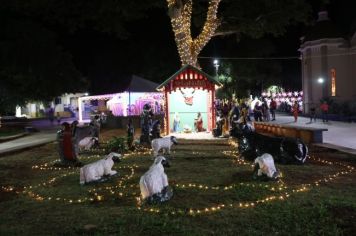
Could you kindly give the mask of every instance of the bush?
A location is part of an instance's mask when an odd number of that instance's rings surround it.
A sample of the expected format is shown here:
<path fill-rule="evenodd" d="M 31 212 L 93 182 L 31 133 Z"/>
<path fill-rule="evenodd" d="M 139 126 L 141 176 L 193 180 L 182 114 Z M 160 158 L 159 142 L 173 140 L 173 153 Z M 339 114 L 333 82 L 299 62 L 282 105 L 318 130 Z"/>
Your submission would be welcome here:
<path fill-rule="evenodd" d="M 349 108 L 352 116 L 356 116 L 356 100 L 352 101 L 350 101 L 349 104 Z"/>
<path fill-rule="evenodd" d="M 113 137 L 113 139 L 112 139 L 108 142 L 107 149 L 110 152 L 117 152 L 122 154 L 126 152 L 128 150 L 128 146 L 126 141 L 126 137 Z"/>
<path fill-rule="evenodd" d="M 343 104 L 337 103 L 332 103 L 330 106 L 329 112 L 332 114 L 342 114 L 343 108 Z"/>

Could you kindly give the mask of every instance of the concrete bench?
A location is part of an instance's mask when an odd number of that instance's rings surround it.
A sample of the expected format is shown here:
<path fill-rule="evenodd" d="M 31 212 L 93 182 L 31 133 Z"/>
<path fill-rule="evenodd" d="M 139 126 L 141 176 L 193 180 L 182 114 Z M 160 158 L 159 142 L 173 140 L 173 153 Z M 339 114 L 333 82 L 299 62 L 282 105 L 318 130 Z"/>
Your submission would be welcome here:
<path fill-rule="evenodd" d="M 287 137 L 300 138 L 304 142 L 309 144 L 310 143 L 323 143 L 323 131 L 327 131 L 329 130 L 324 128 L 302 127 L 290 126 L 286 125 L 276 124 L 264 122 L 254 122 L 254 126 L 256 130 L 257 133 L 271 134 L 275 136 Z"/>

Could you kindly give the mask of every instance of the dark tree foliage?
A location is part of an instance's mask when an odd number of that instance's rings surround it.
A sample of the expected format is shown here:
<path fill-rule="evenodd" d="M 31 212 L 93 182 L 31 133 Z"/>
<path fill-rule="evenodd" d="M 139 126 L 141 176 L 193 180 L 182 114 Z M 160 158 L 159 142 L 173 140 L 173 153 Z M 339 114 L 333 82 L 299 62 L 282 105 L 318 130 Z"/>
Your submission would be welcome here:
<path fill-rule="evenodd" d="M 271 40 L 265 38 L 263 39 L 254 39 L 248 38 L 242 39 L 237 45 L 234 37 L 230 36 L 230 39 L 226 38 L 224 40 L 226 43 L 219 47 L 219 51 L 226 52 L 221 56 L 228 58 L 238 54 L 240 58 L 249 58 L 251 59 L 223 60 L 220 61 L 220 66 L 218 71 L 219 75 L 223 75 L 231 78 L 228 82 L 224 82 L 225 85 L 219 95 L 220 97 L 231 98 L 232 94 L 235 93 L 237 97 L 241 98 L 249 96 L 249 94 L 260 94 L 262 89 L 265 89 L 271 85 L 281 85 L 281 80 L 280 82 L 282 67 L 280 62 L 275 60 L 256 60 L 252 58 L 263 58 L 275 54 L 275 48 Z"/>
<path fill-rule="evenodd" d="M 174 43 L 174 37 L 167 12 L 167 0 L 74 0 L 12 0 L 1 2 L 0 7 L 0 73 L 1 97 L 6 96 L 7 104 L 11 101 L 18 104 L 31 100 L 37 100 L 50 99 L 64 92 L 78 91 L 78 89 L 86 89 L 81 78 L 85 76 L 89 79 L 92 91 L 102 93 L 109 89 L 115 90 L 115 86 L 128 82 L 119 80 L 121 74 L 135 74 L 160 82 L 167 78 L 179 68 L 179 60 Z M 288 25 L 307 21 L 310 8 L 306 0 L 222 0 L 218 13 L 221 20 L 221 25 L 218 30 L 218 35 L 228 35 L 233 34 L 242 40 L 246 36 L 253 38 L 259 38 L 267 34 L 278 36 L 283 34 Z M 207 6 L 207 0 L 193 0 L 193 21 L 197 30 L 202 24 L 206 16 Z M 233 66 L 240 78 L 247 77 L 261 69 L 273 70 L 274 66 L 258 65 L 249 62 L 242 66 L 243 62 Z M 83 31 L 110 38 L 111 44 L 103 42 L 99 45 L 87 42 L 88 38 L 82 36 Z M 240 88 L 243 83 L 248 87 L 260 82 L 268 83 L 259 71 L 254 77 L 257 82 L 249 80 L 240 83 Z M 63 36 L 74 37 L 82 35 L 76 44 L 63 40 Z M 108 45 L 115 45 L 117 41 L 117 46 L 111 50 Z M 192 29 L 193 34 L 200 31 Z M 234 46 L 238 45 L 234 39 Z M 85 36 L 91 37 L 89 33 Z"/>
<path fill-rule="evenodd" d="M 233 32 L 238 35 L 247 35 L 254 38 L 260 38 L 266 34 L 270 34 L 274 36 L 282 36 L 286 31 L 288 25 L 300 23 L 307 23 L 311 15 L 311 7 L 306 0 L 254 0 L 250 1 L 240 0 L 224 0 L 221 5 L 222 22 L 218 33 L 224 34 Z"/>
<path fill-rule="evenodd" d="M 37 23 L 28 19 L 17 17 L 11 17 L 2 15 L 0 22 L 0 78 L 1 88 L 5 92 L 1 93 L 2 100 L 15 101 L 21 104 L 30 100 L 49 100 L 56 96 L 66 92 L 74 92 L 85 85 L 78 70 L 73 66 L 71 54 L 63 51 L 61 47 L 57 44 L 55 35 Z"/>
<path fill-rule="evenodd" d="M 143 18 L 147 17 L 147 11 L 157 7 L 164 7 L 166 3 L 162 0 L 152 0 L 148 1 L 136 0 L 55 0 L 11 0 L 2 4 L 2 8 L 11 10 L 39 20 L 50 26 L 60 27 L 71 32 L 77 31 L 80 29 L 87 28 L 103 32 L 113 33 L 120 38 L 125 38 L 129 35 L 127 23 Z"/>

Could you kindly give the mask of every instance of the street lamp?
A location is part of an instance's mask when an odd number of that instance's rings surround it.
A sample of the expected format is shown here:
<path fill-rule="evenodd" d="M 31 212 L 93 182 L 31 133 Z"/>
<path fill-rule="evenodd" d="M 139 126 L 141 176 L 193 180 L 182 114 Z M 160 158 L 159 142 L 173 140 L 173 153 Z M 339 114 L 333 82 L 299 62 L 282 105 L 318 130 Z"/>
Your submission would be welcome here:
<path fill-rule="evenodd" d="M 219 61 L 216 59 L 214 59 L 213 63 L 216 70 L 216 76 L 218 76 L 218 75 Z"/>
<path fill-rule="evenodd" d="M 324 78 L 320 77 L 319 77 L 317 81 L 321 86 L 322 90 L 322 97 L 324 98 L 326 95 L 325 89 L 324 86 L 325 88 L 324 83 Z"/>

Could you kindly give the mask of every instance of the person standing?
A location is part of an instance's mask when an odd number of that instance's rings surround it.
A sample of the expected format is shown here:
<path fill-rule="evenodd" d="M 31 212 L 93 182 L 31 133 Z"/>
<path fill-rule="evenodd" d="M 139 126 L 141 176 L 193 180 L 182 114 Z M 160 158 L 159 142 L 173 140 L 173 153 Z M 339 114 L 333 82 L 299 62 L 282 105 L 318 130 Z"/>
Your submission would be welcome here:
<path fill-rule="evenodd" d="M 262 123 L 262 114 L 263 116 L 262 105 L 261 107 L 260 102 L 257 102 L 255 105 L 254 110 L 253 108 L 254 117 L 255 121 L 261 121 Z"/>
<path fill-rule="evenodd" d="M 320 106 L 320 107 L 322 114 L 322 118 L 323 122 L 328 122 L 328 114 L 329 106 L 327 102 L 325 100 Z"/>
<path fill-rule="evenodd" d="M 269 108 L 266 100 L 265 100 L 262 105 L 263 120 L 268 122 L 269 120 L 270 122 L 270 117 Z"/>
<path fill-rule="evenodd" d="M 48 112 L 48 117 L 51 124 L 53 124 L 54 118 L 54 109 L 51 107 Z"/>
<path fill-rule="evenodd" d="M 235 126 L 234 121 L 238 120 L 240 116 L 240 110 L 238 105 L 236 102 L 236 105 L 235 103 L 229 113 L 229 118 L 230 128 L 233 128 Z"/>
<path fill-rule="evenodd" d="M 57 124 L 60 125 L 61 121 L 61 117 L 59 112 L 56 113 Z"/>
<path fill-rule="evenodd" d="M 241 116 L 240 118 L 243 124 L 246 125 L 249 120 L 249 111 L 248 106 L 244 103 L 242 103 L 241 108 Z"/>
<path fill-rule="evenodd" d="M 180 127 L 180 118 L 177 112 L 175 112 L 173 123 L 173 132 L 179 132 L 180 130 L 179 125 Z"/>
<path fill-rule="evenodd" d="M 295 101 L 293 107 L 292 106 L 292 111 L 294 118 L 294 122 L 296 123 L 298 118 L 299 108 L 298 103 L 299 102 Z"/>
<path fill-rule="evenodd" d="M 275 117 L 275 113 L 277 106 L 277 105 L 276 101 L 272 98 L 270 104 L 270 112 L 272 117 L 272 121 L 276 120 Z"/>
<path fill-rule="evenodd" d="M 316 121 L 316 109 L 314 105 L 313 104 L 310 108 L 310 123 L 312 123 L 313 118 L 315 123 Z"/>
<path fill-rule="evenodd" d="M 195 130 L 195 132 L 199 132 L 203 131 L 203 121 L 202 116 L 200 112 L 197 113 L 197 118 L 195 118 L 194 126 Z"/>

